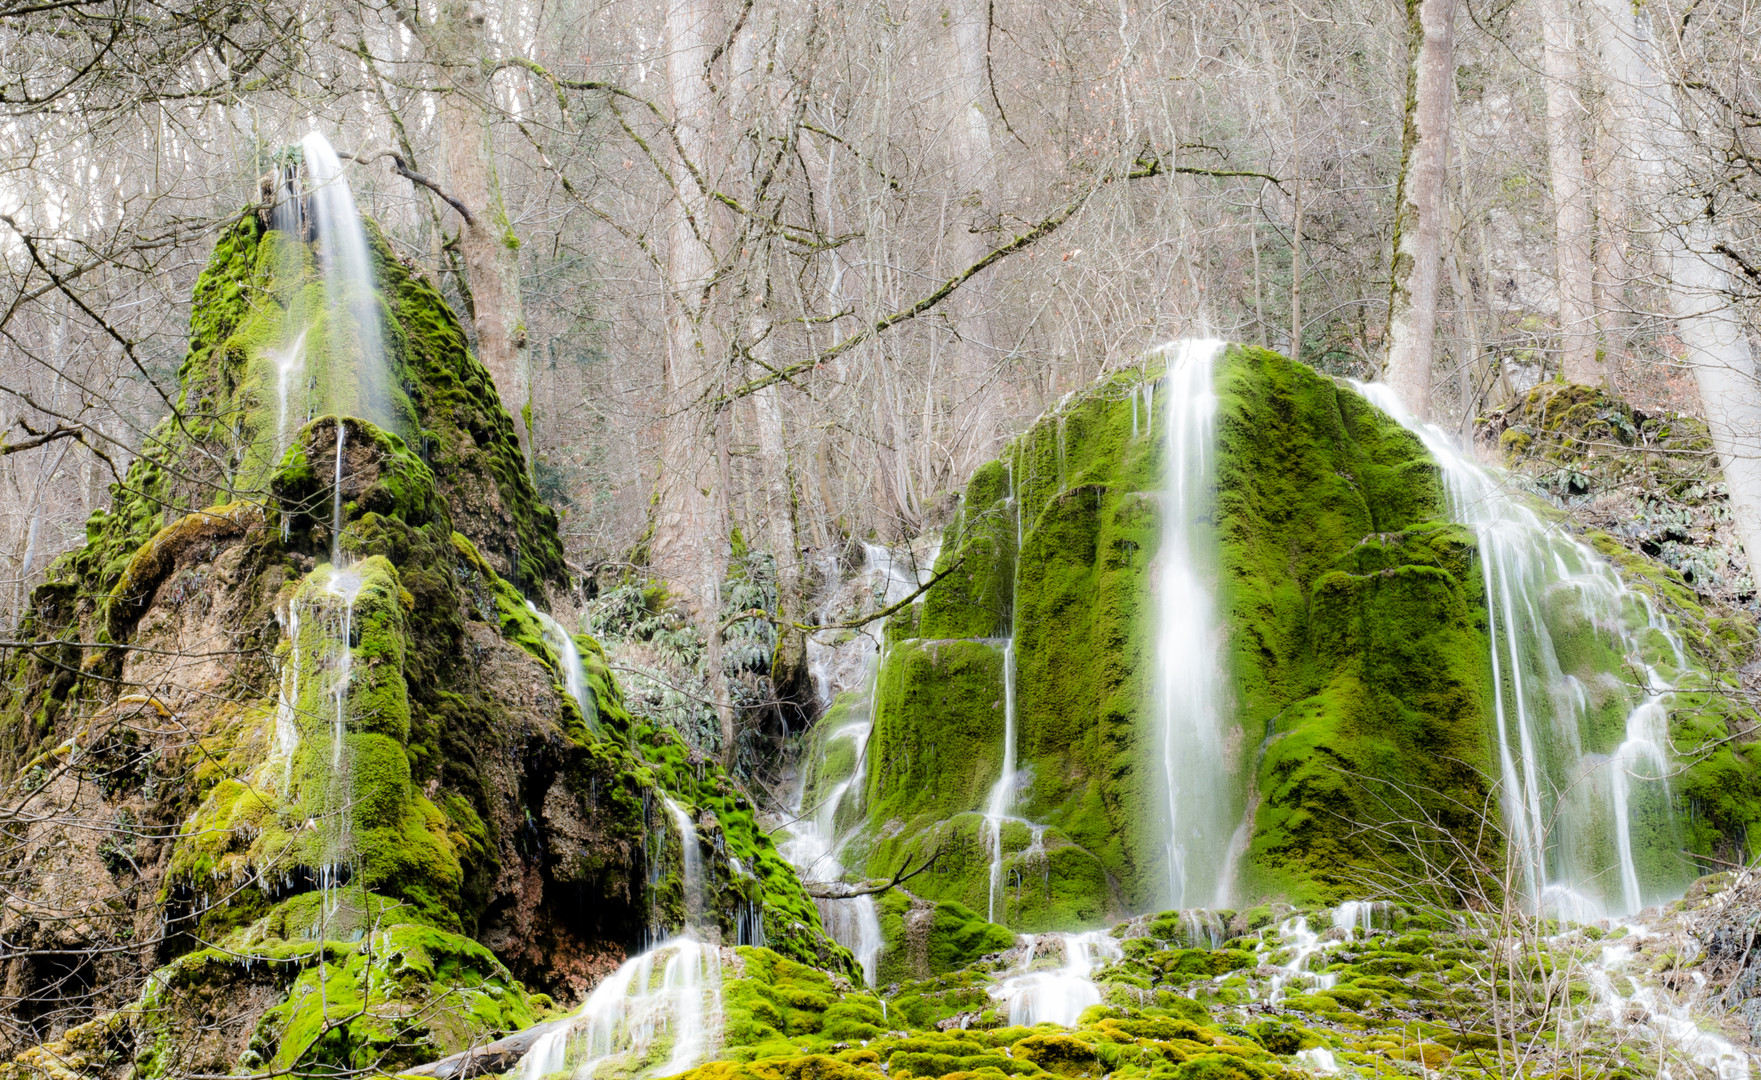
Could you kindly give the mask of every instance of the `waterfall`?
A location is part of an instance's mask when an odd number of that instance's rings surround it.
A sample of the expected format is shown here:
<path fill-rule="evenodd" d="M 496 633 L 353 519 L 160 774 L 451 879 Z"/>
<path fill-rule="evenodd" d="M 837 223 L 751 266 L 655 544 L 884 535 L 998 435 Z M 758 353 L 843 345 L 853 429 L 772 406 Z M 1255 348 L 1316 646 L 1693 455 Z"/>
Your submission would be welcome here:
<path fill-rule="evenodd" d="M 270 354 L 277 373 L 277 392 L 278 398 L 275 454 L 277 461 L 287 447 L 289 398 L 291 387 L 296 379 L 304 370 L 304 355 L 307 330 L 301 330 L 292 342 L 278 353 Z"/>
<path fill-rule="evenodd" d="M 1000 773 L 989 794 L 985 815 L 992 855 L 989 871 L 988 921 L 997 922 L 997 897 L 1002 878 L 1003 851 L 1002 842 L 1002 826 L 1012 808 L 1017 784 L 1015 664 L 1014 639 L 1012 635 L 1004 642 L 1003 653 L 1005 722 Z"/>
<path fill-rule="evenodd" d="M 1201 557 L 1213 538 L 1204 522 L 1211 505 L 1213 427 L 1216 404 L 1212 369 L 1224 343 L 1211 339 L 1180 341 L 1162 350 L 1167 355 L 1163 531 L 1156 571 L 1158 584 L 1157 695 L 1164 805 L 1168 907 L 1230 907 L 1230 852 L 1238 820 L 1228 782 L 1232 771 L 1224 746 L 1220 647 L 1212 595 Z M 1145 383 L 1146 410 L 1153 399 Z"/>
<path fill-rule="evenodd" d="M 1389 919 L 1390 905 L 1382 902 L 1348 900 L 1343 902 L 1333 909 L 1332 917 L 1334 927 L 1343 931 L 1347 940 L 1353 940 L 1360 933 L 1366 937 L 1373 933 L 1377 918 Z"/>
<path fill-rule="evenodd" d="M 1519 858 L 1529 906 L 1537 911 L 1578 920 L 1630 913 L 1679 893 L 1686 881 L 1668 788 L 1667 703 L 1674 685 L 1656 665 L 1687 666 L 1681 641 L 1643 593 L 1629 589 L 1611 563 L 1507 490 L 1502 477 L 1473 462 L 1437 427 L 1413 421 L 1389 387 L 1360 385 L 1363 395 L 1419 437 L 1441 469 L 1452 516 L 1475 531 L 1487 607 L 1494 728 L 1503 814 L 1512 852 Z M 1635 848 L 1634 821 L 1646 812 L 1663 823 L 1642 850 Z M 1610 734 L 1617 720 L 1621 741 L 1609 748 Z"/>
<path fill-rule="evenodd" d="M 354 670 L 352 645 L 354 610 L 365 581 L 357 571 L 322 567 L 290 604 L 287 625 L 291 651 L 282 671 L 277 704 L 274 748 L 266 764 L 271 771 L 278 769 L 282 798 L 295 799 L 317 811 L 319 847 L 311 856 L 323 897 L 318 936 L 328 936 L 326 928 L 340 906 L 339 890 L 346 880 L 348 867 L 354 855 L 352 824 L 353 803 L 351 758 L 347 749 Z M 298 748 L 313 736 L 303 729 L 309 723 L 329 739 L 327 766 L 303 781 L 309 785 L 322 785 L 298 793 L 291 791 Z M 322 754 L 323 742 L 318 742 L 313 753 Z"/>
<path fill-rule="evenodd" d="M 1068 1027 L 1075 1026 L 1084 1010 L 1101 1002 L 1100 990 L 1091 979 L 1096 962 L 1117 959 L 1123 955 L 1119 944 L 1102 930 L 1078 934 L 1052 934 L 1039 939 L 1032 935 L 1022 935 L 1022 958 L 1017 970 L 990 991 L 994 999 L 1007 1004 L 1010 1024 L 1028 1026 L 1049 1022 Z M 1062 941 L 1063 965 L 1055 970 L 1031 970 L 1040 942 L 1047 939 Z"/>
<path fill-rule="evenodd" d="M 520 1063 L 519 1080 L 534 1080 L 566 1069 L 571 1056 L 580 1062 L 570 1074 L 579 1080 L 591 1080 L 602 1068 L 616 1077 L 668 1076 L 693 1068 L 709 1054 L 714 1036 L 713 1022 L 721 1013 L 719 961 L 714 950 L 688 931 L 626 961 L 591 993 L 568 1024 L 541 1037 Z M 656 964 L 662 965 L 658 983 L 655 979 Z"/>
<path fill-rule="evenodd" d="M 388 428 L 391 421 L 390 390 L 375 275 L 368 237 L 338 156 L 323 135 L 313 132 L 301 141 L 305 174 L 303 209 L 309 216 L 321 250 L 327 314 L 324 343 L 329 365 L 326 407 L 338 415 L 349 413 Z"/>
<path fill-rule="evenodd" d="M 829 707 L 841 689 L 859 689 L 863 696 L 836 728 L 817 734 L 818 758 L 799 763 L 799 782 L 790 801 L 795 818 L 779 851 L 806 880 L 838 880 L 848 873 L 839 856 L 842 838 L 838 835 L 837 816 L 847 797 L 860 797 L 865 767 L 865 750 L 872 727 L 875 684 L 881 651 L 877 624 L 871 624 L 842 645 L 816 641 L 817 635 L 808 636 L 809 655 L 821 704 Z M 873 897 L 815 899 L 827 934 L 854 953 L 868 986 L 875 985 L 883 940 Z M 864 609 L 886 607 L 907 597 L 921 584 L 920 573 L 882 545 L 864 543 L 864 569 L 857 584 L 867 595 L 843 599 L 860 600 Z M 809 784 L 833 746 L 847 739 L 855 744 L 852 772 L 811 793 L 818 801 L 808 806 Z M 833 622 L 846 584 L 837 577 L 835 560 L 827 568 L 828 591 L 819 611 L 821 624 Z"/>
<path fill-rule="evenodd" d="M 838 856 L 837 813 L 845 797 L 863 776 L 862 761 L 872 723 L 866 713 L 822 737 L 821 752 L 840 740 L 854 742 L 856 766 L 849 775 L 829 788 L 814 808 L 801 805 L 806 796 L 805 770 L 794 808 L 798 818 L 791 827 L 791 835 L 778 849 L 806 880 L 837 880 L 847 872 Z M 875 986 L 879 953 L 883 942 L 873 897 L 816 899 L 826 933 L 852 951 L 863 971 L 866 985 Z"/>
<path fill-rule="evenodd" d="M 336 431 L 335 464 L 333 482 L 333 513 L 331 543 L 331 564 L 338 567 L 342 566 L 341 536 L 344 523 L 342 482 L 343 478 L 345 457 L 346 426 L 339 415 L 336 422 Z"/>
<path fill-rule="evenodd" d="M 590 728 L 598 730 L 598 716 L 595 698 L 586 676 L 584 662 L 573 636 L 555 619 L 527 600 L 526 608 L 539 623 L 545 643 L 557 657 L 567 691 L 576 702 L 583 718 Z"/>
<path fill-rule="evenodd" d="M 690 813 L 669 796 L 661 795 L 665 809 L 679 836 L 685 912 L 685 928 L 642 953 L 629 959 L 592 992 L 568 1023 L 543 1035 L 520 1062 L 520 1080 L 534 1080 L 565 1069 L 571 1059 L 580 1062 L 570 1071 L 575 1080 L 590 1080 L 602 1069 L 621 1079 L 671 1075 L 693 1068 L 709 1055 L 716 1041 L 714 1023 L 722 1014 L 719 951 L 700 937 L 697 927 L 705 911 L 704 877 L 696 825 Z M 662 964 L 658 983 L 653 973 Z"/>
<path fill-rule="evenodd" d="M 681 875 L 686 931 L 690 930 L 700 923 L 704 909 L 704 881 L 696 823 L 688 812 L 670 797 L 662 794 L 662 800 L 679 834 L 681 853 Z"/>

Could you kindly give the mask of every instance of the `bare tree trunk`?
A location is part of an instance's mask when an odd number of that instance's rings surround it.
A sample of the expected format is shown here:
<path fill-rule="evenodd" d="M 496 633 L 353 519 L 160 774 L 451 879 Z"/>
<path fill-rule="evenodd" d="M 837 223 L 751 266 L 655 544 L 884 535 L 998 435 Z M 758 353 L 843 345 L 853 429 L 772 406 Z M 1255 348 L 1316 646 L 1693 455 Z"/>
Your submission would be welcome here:
<path fill-rule="evenodd" d="M 442 9 L 434 40 L 450 86 L 440 99 L 440 117 L 446 145 L 450 193 L 469 212 L 460 229 L 459 247 L 469 287 L 469 312 L 477 342 L 477 355 L 490 373 L 502 401 L 516 419 L 516 428 L 530 468 L 531 422 L 528 349 L 517 254 L 518 243 L 507 217 L 496 177 L 490 124 L 491 90 L 485 77 L 483 61 L 491 55 L 482 7 L 467 0 L 448 0 Z"/>
<path fill-rule="evenodd" d="M 987 0 L 952 0 L 946 14 L 951 55 L 951 73 L 949 138 L 954 178 L 954 205 L 949 220 L 950 276 L 978 262 L 987 251 L 986 230 L 994 225 L 997 187 L 990 121 L 986 111 L 989 100 L 987 74 L 989 22 Z M 953 323 L 958 337 L 954 390 L 953 429 L 949 442 L 954 448 L 954 482 L 960 482 L 993 453 L 998 431 L 1000 400 L 993 371 L 994 339 L 988 292 L 988 273 L 969 280 L 952 298 Z"/>
<path fill-rule="evenodd" d="M 1388 331 L 1387 379 L 1416 417 L 1429 417 L 1443 227 L 1445 182 L 1454 82 L 1453 30 L 1456 0 L 1407 0 L 1410 47 L 1401 175 L 1398 183 Z"/>
<path fill-rule="evenodd" d="M 1583 153 L 1582 110 L 1575 91 L 1579 73 L 1575 45 L 1575 26 L 1569 0 L 1539 0 L 1546 90 L 1546 127 L 1554 212 L 1561 370 L 1565 381 L 1605 386 L 1608 372 L 1597 349 L 1591 222 Z"/>
<path fill-rule="evenodd" d="M 665 249 L 668 305 L 665 373 L 666 402 L 650 558 L 652 568 L 691 613 L 705 639 L 706 674 L 718 716 L 724 763 L 731 763 L 735 753 L 734 715 L 722 662 L 722 633 L 719 622 L 720 594 L 725 568 L 728 531 L 716 419 L 695 404 L 704 391 L 717 383 L 722 346 L 711 309 L 715 256 L 710 246 L 712 214 L 708 193 L 699 183 L 711 161 L 714 98 L 706 70 L 712 55 L 710 0 L 671 0 L 666 8 L 667 75 L 679 153 L 674 163 L 677 194 L 670 207 Z"/>
<path fill-rule="evenodd" d="M 1303 270 L 1302 261 L 1302 235 L 1304 223 L 1303 184 L 1300 157 L 1297 161 L 1294 180 L 1294 200 L 1292 234 L 1290 303 L 1291 317 L 1289 357 L 1295 361 L 1301 361 L 1303 324 L 1301 305 L 1301 294 Z"/>
<path fill-rule="evenodd" d="M 1742 319 L 1732 306 L 1730 274 L 1712 250 L 1717 241 L 1711 222 L 1676 173 L 1689 147 L 1671 87 L 1658 68 L 1649 12 L 1618 0 L 1597 0 L 1602 16 L 1602 54 L 1615 130 L 1632 155 L 1633 206 L 1649 217 L 1670 295 L 1672 311 L 1685 356 L 1694 373 L 1710 433 L 1724 470 L 1733 523 L 1753 568 L 1761 549 L 1761 389 L 1753 353 Z"/>

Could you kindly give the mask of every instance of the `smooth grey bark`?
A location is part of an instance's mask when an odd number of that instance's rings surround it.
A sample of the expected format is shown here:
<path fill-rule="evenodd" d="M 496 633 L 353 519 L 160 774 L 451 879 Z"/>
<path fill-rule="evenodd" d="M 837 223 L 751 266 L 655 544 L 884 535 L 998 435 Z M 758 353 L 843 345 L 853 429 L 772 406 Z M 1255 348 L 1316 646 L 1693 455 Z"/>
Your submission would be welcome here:
<path fill-rule="evenodd" d="M 1397 189 L 1394 254 L 1392 262 L 1385 376 L 1415 417 L 1429 418 L 1445 211 L 1445 189 L 1454 87 L 1453 36 L 1456 0 L 1407 0 L 1409 59 L 1401 173 Z"/>
<path fill-rule="evenodd" d="M 989 9 L 986 0 L 952 0 L 946 10 L 950 70 L 948 131 L 954 183 L 947 231 L 948 273 L 958 273 L 981 260 L 988 250 L 987 230 L 994 225 L 997 190 L 996 161 L 989 115 L 988 56 Z M 956 292 L 950 302 L 957 340 L 950 436 L 953 482 L 959 483 L 995 452 L 999 428 L 1000 394 L 994 369 L 994 335 L 987 273 L 974 278 Z"/>
<path fill-rule="evenodd" d="M 1607 80 L 1610 124 L 1627 153 L 1624 166 L 1633 179 L 1633 222 L 1653 234 L 1658 271 L 1664 278 L 1683 353 L 1695 377 L 1707 423 L 1725 475 L 1733 524 L 1753 567 L 1761 552 L 1761 391 L 1753 350 L 1742 319 L 1733 304 L 1731 274 L 1713 249 L 1721 238 L 1682 174 L 1692 152 L 1672 86 L 1660 69 L 1648 11 L 1621 0 L 1597 0 L 1603 72 Z"/>
<path fill-rule="evenodd" d="M 484 65 L 491 52 L 483 7 L 467 0 L 447 0 L 429 37 L 449 83 L 438 104 L 445 143 L 450 193 L 469 212 L 460 225 L 459 247 L 470 292 L 470 313 L 479 359 L 490 373 L 503 403 L 514 417 L 529 469 L 531 460 L 529 352 L 519 274 L 516 239 L 506 214 L 495 170 L 490 120 L 491 92 Z"/>
<path fill-rule="evenodd" d="M 1554 213 L 1557 298 L 1561 372 L 1566 381 L 1605 386 L 1608 372 L 1597 348 L 1594 272 L 1592 258 L 1592 225 L 1583 146 L 1583 109 L 1576 90 L 1579 75 L 1575 22 L 1569 0 L 1538 0 L 1542 32 L 1548 154 Z"/>

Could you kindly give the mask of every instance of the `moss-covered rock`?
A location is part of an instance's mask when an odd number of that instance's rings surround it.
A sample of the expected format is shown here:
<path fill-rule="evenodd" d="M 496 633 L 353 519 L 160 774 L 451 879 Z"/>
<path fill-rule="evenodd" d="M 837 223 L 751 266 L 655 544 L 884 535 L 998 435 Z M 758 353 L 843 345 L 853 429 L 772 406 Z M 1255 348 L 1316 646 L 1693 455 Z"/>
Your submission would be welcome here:
<path fill-rule="evenodd" d="M 87 1013 L 130 1004 L 142 1075 L 323 1068 L 396 1069 L 531 1023 L 535 989 L 575 1000 L 633 951 L 687 921 L 682 868 L 687 846 L 707 872 L 699 933 L 747 942 L 848 974 L 852 958 L 824 936 L 815 907 L 720 765 L 691 755 L 674 733 L 634 722 L 599 645 L 577 636 L 587 691 L 580 699 L 532 610 L 563 577 L 554 516 L 535 496 L 505 411 L 438 292 L 372 240 L 388 386 L 370 386 L 347 342 L 331 330 L 311 246 L 246 218 L 224 235 L 199 286 L 176 417 L 162 425 L 80 550 L 55 564 L 25 631 L 39 644 L 12 656 L 0 712 L 21 785 L 46 784 L 71 814 L 33 824 L 21 850 L 68 851 L 7 924 L 8 939 L 92 951 L 102 965 L 80 969 Z M 299 409 L 284 408 L 277 364 L 295 343 L 305 350 Z M 104 849 L 68 841 L 80 820 L 137 823 Z M 22 996 L 66 980 L 66 972 L 14 963 L 6 978 Z M 223 1018 L 221 1039 L 188 1028 L 194 1015 Z M 662 799 L 683 805 L 692 823 L 681 836 Z M 202 1002 L 171 1007 L 164 995 L 182 986 Z M 210 506 L 209 484 L 233 494 Z"/>

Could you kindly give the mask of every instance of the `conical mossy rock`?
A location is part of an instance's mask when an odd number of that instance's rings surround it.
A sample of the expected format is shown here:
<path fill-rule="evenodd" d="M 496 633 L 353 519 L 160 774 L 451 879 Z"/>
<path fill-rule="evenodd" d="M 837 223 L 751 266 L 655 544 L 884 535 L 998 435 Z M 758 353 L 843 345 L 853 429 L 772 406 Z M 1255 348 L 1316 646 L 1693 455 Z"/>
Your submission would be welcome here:
<path fill-rule="evenodd" d="M 84 989 L 40 1021 L 42 1038 L 96 1015 L 110 1064 L 133 1062 L 136 1077 L 330 1066 L 397 1070 L 529 1024 L 554 999 L 571 1003 L 640 945 L 685 921 L 679 838 L 660 796 L 690 807 L 709 882 L 702 931 L 735 941 L 756 922 L 773 950 L 846 973 L 852 958 L 823 935 L 815 907 L 754 817 L 756 810 L 714 764 L 696 759 L 673 733 L 632 719 L 598 644 L 577 636 L 596 716 L 584 717 L 528 603 L 564 581 L 555 519 L 526 478 L 512 423 L 442 297 L 373 237 L 398 432 L 349 416 L 322 415 L 280 433 L 265 390 L 266 351 L 289 338 L 288 313 L 309 299 L 317 264 L 310 245 L 267 229 L 252 212 L 224 234 L 199 285 L 176 409 L 88 527 L 86 546 L 58 561 L 36 593 L 0 697 L 14 806 L 54 806 L 15 837 L 14 853 L 32 863 L 3 919 L 7 992 L 20 998 Z"/>

